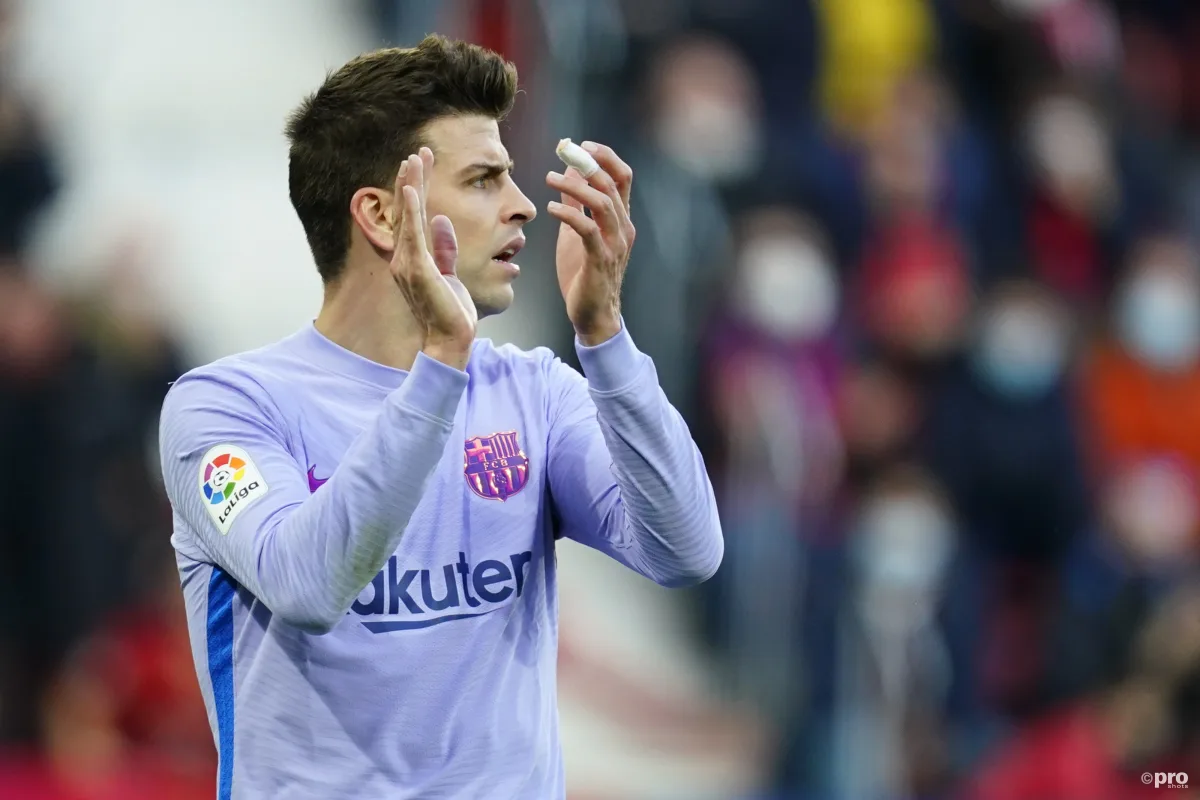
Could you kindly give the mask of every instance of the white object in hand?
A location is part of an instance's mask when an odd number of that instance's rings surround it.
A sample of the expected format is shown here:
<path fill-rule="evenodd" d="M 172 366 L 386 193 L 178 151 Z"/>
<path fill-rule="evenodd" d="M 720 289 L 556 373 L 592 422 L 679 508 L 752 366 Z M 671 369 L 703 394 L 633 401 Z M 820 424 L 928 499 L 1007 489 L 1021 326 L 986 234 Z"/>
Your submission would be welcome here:
<path fill-rule="evenodd" d="M 570 138 L 563 138 L 556 147 L 556 154 L 566 165 L 573 168 L 581 174 L 585 179 L 589 178 L 601 168 L 593 157 L 580 146 L 572 142 Z"/>

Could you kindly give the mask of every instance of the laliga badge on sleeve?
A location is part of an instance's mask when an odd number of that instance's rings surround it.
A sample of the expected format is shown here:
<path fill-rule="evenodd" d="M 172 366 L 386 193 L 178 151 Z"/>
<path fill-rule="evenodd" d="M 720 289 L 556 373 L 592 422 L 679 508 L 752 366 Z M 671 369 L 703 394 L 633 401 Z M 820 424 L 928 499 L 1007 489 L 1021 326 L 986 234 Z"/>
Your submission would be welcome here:
<path fill-rule="evenodd" d="M 214 447 L 207 451 L 201 461 L 198 478 L 200 497 L 220 533 L 225 536 L 238 515 L 256 499 L 266 494 L 268 486 L 246 451 L 236 446 L 227 444 Z"/>

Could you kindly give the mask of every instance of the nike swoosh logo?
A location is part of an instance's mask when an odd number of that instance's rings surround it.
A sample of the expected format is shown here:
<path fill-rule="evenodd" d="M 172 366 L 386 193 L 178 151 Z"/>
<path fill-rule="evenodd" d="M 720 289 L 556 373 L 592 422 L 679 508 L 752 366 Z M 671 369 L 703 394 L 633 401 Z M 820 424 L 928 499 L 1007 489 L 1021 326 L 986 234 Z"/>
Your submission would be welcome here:
<path fill-rule="evenodd" d="M 309 468 L 307 475 L 310 493 L 314 493 L 322 485 L 327 482 L 328 478 L 319 479 L 315 477 L 315 465 Z"/>

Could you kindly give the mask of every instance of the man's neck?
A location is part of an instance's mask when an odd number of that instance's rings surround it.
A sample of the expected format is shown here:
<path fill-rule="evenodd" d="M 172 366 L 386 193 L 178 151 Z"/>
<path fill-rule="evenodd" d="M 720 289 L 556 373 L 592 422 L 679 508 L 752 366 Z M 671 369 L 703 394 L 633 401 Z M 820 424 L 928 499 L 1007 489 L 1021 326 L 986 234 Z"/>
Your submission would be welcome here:
<path fill-rule="evenodd" d="M 372 361 L 397 369 L 410 370 L 423 345 L 423 334 L 385 264 L 373 269 L 347 269 L 335 283 L 326 286 L 323 305 L 315 324 L 318 331 L 336 344 Z"/>

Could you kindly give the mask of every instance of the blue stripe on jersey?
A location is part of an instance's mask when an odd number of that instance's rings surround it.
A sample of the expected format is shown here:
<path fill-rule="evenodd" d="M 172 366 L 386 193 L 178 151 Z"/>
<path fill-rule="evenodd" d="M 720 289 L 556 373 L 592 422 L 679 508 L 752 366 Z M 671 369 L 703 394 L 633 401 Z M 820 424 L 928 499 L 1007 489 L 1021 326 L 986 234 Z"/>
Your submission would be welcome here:
<path fill-rule="evenodd" d="M 208 599 L 207 638 L 208 662 L 217 721 L 219 765 L 218 800 L 230 800 L 232 792 L 234 729 L 233 622 L 233 601 L 237 585 L 231 577 L 218 567 L 214 566 L 209 584 Z"/>

